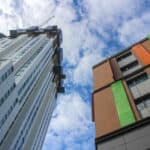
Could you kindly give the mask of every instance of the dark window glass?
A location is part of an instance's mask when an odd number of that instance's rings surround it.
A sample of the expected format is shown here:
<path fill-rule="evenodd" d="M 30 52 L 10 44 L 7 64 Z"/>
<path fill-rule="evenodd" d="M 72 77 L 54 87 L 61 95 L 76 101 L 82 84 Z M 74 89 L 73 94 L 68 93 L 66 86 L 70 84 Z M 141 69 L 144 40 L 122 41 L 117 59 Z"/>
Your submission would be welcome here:
<path fill-rule="evenodd" d="M 4 97 L 5 97 L 6 100 L 8 96 L 8 93 L 6 93 Z"/>
<path fill-rule="evenodd" d="M 0 100 L 0 106 L 3 104 L 4 100 L 3 96 Z"/>
<path fill-rule="evenodd" d="M 10 91 L 8 89 L 8 97 L 10 95 Z"/>
<path fill-rule="evenodd" d="M 11 68 L 11 72 L 15 71 L 14 70 L 13 65 Z"/>
<path fill-rule="evenodd" d="M 148 79 L 148 75 L 145 73 L 144 73 L 140 75 L 135 77 L 136 78 L 130 79 L 132 80 L 127 81 L 128 86 L 131 87 L 135 86 L 135 85 L 140 83 Z"/>
<path fill-rule="evenodd" d="M 122 55 L 117 58 L 117 61 L 120 61 L 132 55 L 132 53 L 130 51 Z"/>
<path fill-rule="evenodd" d="M 15 82 L 13 85 L 14 89 L 16 86 Z"/>
<path fill-rule="evenodd" d="M 129 64 L 126 66 L 122 68 L 121 69 L 122 72 L 128 71 L 128 70 L 133 68 L 137 66 L 139 64 L 138 61 L 134 61 L 134 62 Z"/>
<path fill-rule="evenodd" d="M 7 71 L 5 74 L 5 80 L 7 77 Z"/>
<path fill-rule="evenodd" d="M 5 79 L 5 75 L 1 75 L 3 76 L 1 77 L 3 82 Z"/>

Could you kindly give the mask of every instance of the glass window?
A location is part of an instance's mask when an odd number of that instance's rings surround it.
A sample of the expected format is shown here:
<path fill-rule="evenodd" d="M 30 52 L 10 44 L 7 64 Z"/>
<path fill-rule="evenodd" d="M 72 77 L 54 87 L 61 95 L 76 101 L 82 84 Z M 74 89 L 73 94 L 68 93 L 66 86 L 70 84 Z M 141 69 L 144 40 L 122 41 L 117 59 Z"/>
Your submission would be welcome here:
<path fill-rule="evenodd" d="M 4 100 L 3 96 L 0 100 L 0 106 L 3 104 Z"/>
<path fill-rule="evenodd" d="M 12 73 L 14 71 L 14 67 L 12 65 L 11 70 Z"/>
<path fill-rule="evenodd" d="M 118 62 L 132 55 L 131 51 L 129 51 L 125 53 L 117 58 L 117 60 Z"/>
<path fill-rule="evenodd" d="M 16 86 L 15 82 L 13 85 L 14 89 Z"/>
<path fill-rule="evenodd" d="M 8 75 L 12 74 L 11 73 L 11 67 L 8 71 Z"/>
<path fill-rule="evenodd" d="M 7 99 L 9 97 L 10 93 L 9 89 L 6 94 L 7 94 Z"/>
<path fill-rule="evenodd" d="M 135 61 L 122 68 L 120 68 L 122 72 L 128 71 L 129 70 L 137 66 L 138 66 L 139 63 L 137 62 L 139 61 Z"/>
<path fill-rule="evenodd" d="M 5 75 L 1 75 L 3 76 L 1 77 L 3 82 L 5 79 Z"/>
<path fill-rule="evenodd" d="M 142 118 L 145 118 L 150 116 L 150 98 L 147 99 L 138 104 L 137 107 L 140 113 Z"/>
<path fill-rule="evenodd" d="M 5 80 L 7 77 L 7 71 L 5 74 Z"/>
<path fill-rule="evenodd" d="M 150 99 L 149 99 L 145 101 L 146 106 L 149 107 L 150 107 Z"/>
<path fill-rule="evenodd" d="M 128 81 L 127 82 L 128 86 L 131 87 L 132 87 L 148 79 L 148 75 L 145 73 L 143 73 L 139 75 L 132 79 Z"/>
<path fill-rule="evenodd" d="M 8 96 L 8 93 L 6 93 L 4 97 L 5 97 L 6 100 Z"/>
<path fill-rule="evenodd" d="M 13 85 L 10 89 L 11 93 L 12 92 L 14 88 L 13 89 Z"/>

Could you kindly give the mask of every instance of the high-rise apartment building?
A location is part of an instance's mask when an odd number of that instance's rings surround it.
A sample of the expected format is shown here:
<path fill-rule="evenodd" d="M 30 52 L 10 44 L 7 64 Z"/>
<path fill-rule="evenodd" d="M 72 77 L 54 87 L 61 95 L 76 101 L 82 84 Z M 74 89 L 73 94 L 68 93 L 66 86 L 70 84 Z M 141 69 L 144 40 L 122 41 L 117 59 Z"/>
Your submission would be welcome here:
<path fill-rule="evenodd" d="M 54 108 L 56 104 L 56 97 L 59 92 L 64 92 L 63 82 L 61 81 L 66 77 L 63 73 L 61 64 L 62 58 L 62 49 L 60 47 L 62 40 L 62 33 L 60 29 L 55 26 L 48 26 L 47 28 L 43 28 L 33 27 L 26 29 L 10 30 L 10 36 L 8 37 L 1 35 L 0 42 L 0 150 L 40 150 L 42 146 L 48 127 L 52 114 Z"/>
<path fill-rule="evenodd" d="M 96 132 L 96 137 L 95 141 L 97 150 L 146 150 L 150 149 L 150 35 L 148 37 L 135 44 L 131 46 L 119 53 L 109 58 L 98 64 L 93 67 L 94 83 L 94 90 L 92 96 L 92 103 L 93 121 L 95 122 Z"/>

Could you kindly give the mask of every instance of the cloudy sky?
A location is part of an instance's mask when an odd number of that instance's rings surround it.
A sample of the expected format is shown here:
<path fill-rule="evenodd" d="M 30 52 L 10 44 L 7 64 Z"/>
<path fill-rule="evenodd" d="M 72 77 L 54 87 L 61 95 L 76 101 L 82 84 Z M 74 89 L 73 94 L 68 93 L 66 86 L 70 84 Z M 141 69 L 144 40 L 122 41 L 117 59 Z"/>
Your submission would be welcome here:
<path fill-rule="evenodd" d="M 64 60 L 63 62 L 64 68 L 67 78 L 64 83 L 66 88 L 66 93 L 59 96 L 57 106 L 53 114 L 53 117 L 44 143 L 43 150 L 94 150 L 94 139 L 95 133 L 94 128 L 94 124 L 91 120 L 91 104 L 92 80 L 92 66 L 97 63 L 137 41 L 147 36 L 150 32 L 150 0 L 4 0 L 6 1 L 0 0 L 0 32 L 7 34 L 9 29 L 20 28 L 24 28 L 35 25 L 39 25 L 52 15 L 56 16 L 47 24 L 52 25 L 57 25 L 63 30 L 63 42 L 62 46 L 64 50 Z"/>

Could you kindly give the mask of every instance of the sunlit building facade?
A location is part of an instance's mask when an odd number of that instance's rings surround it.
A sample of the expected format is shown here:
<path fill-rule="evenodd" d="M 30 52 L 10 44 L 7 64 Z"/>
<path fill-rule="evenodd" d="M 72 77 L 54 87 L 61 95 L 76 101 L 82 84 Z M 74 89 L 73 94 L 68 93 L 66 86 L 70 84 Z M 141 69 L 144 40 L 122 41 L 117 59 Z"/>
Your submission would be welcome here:
<path fill-rule="evenodd" d="M 20 149 L 29 150 L 31 149 L 36 150 L 41 149 L 48 127 L 54 108 L 56 105 L 56 97 L 59 92 L 64 92 L 63 82 L 61 81 L 66 77 L 63 73 L 61 64 L 62 60 L 62 49 L 60 47 L 62 40 L 62 33 L 60 29 L 56 26 L 49 26 L 45 28 L 32 27 L 28 29 L 10 30 L 10 36 L 1 35 L 0 42 L 0 150 L 22 150 Z"/>
<path fill-rule="evenodd" d="M 117 54 L 101 62 L 93 67 L 94 85 L 93 97 L 92 102 L 93 120 L 95 123 L 96 132 L 96 136 L 95 141 L 97 150 L 146 150 L 150 149 L 150 35 L 148 37 L 134 44 Z"/>

